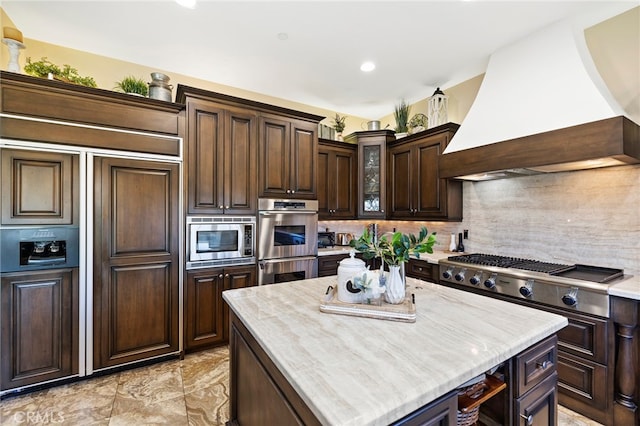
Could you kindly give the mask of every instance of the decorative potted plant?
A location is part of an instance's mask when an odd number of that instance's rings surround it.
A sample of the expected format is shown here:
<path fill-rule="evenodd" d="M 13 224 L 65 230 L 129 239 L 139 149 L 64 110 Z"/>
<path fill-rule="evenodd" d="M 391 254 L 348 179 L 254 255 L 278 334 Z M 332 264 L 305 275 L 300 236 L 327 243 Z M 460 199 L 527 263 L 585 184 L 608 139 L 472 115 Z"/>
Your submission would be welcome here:
<path fill-rule="evenodd" d="M 421 253 L 433 253 L 433 246 L 436 242 L 436 232 L 430 234 L 424 225 L 417 236 L 398 232 L 384 234 L 377 240 L 367 227 L 359 239 L 351 241 L 350 245 L 363 254 L 363 259 L 370 259 L 378 257 L 389 267 L 389 273 L 386 282 L 385 300 L 389 303 L 395 304 L 402 303 L 405 297 L 405 288 L 404 277 L 400 274 L 402 268 L 412 255 L 419 259 Z"/>
<path fill-rule="evenodd" d="M 77 69 L 73 68 L 69 64 L 64 64 L 62 68 L 51 62 L 46 57 L 42 57 L 40 61 L 32 62 L 30 57 L 27 57 L 24 69 L 25 73 L 37 77 L 53 79 L 81 85 L 89 87 L 97 87 L 95 80 L 91 77 L 83 77 L 78 74 Z"/>
<path fill-rule="evenodd" d="M 400 138 L 405 136 L 408 132 L 408 123 L 411 106 L 406 103 L 404 99 L 399 104 L 395 106 L 394 116 L 396 123 L 395 131 L 396 133 L 396 138 Z"/>
<path fill-rule="evenodd" d="M 419 113 L 413 116 L 409 122 L 409 133 L 414 134 L 426 130 L 428 126 L 428 118 L 425 114 Z"/>
<path fill-rule="evenodd" d="M 333 120 L 333 126 L 332 126 L 335 130 L 337 135 L 337 139 L 339 140 L 343 140 L 342 133 L 344 130 L 346 126 L 346 116 L 340 116 L 337 112 Z"/>
<path fill-rule="evenodd" d="M 120 81 L 116 83 L 115 89 L 122 92 L 141 96 L 145 97 L 148 96 L 149 88 L 147 83 L 143 79 L 132 76 L 127 76 Z"/>

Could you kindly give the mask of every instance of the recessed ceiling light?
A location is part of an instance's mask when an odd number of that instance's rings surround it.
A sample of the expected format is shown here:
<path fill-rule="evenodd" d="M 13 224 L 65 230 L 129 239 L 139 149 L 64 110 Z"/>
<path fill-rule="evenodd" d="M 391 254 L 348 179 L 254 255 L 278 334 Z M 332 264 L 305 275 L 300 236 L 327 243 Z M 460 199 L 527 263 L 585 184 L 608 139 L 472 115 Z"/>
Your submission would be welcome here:
<path fill-rule="evenodd" d="M 284 32 L 282 32 L 277 34 L 277 38 L 280 40 L 287 40 L 288 38 L 288 34 Z"/>
<path fill-rule="evenodd" d="M 175 0 L 177 4 L 186 8 L 193 9 L 195 8 L 197 0 Z"/>
<path fill-rule="evenodd" d="M 360 70 L 364 72 L 370 72 L 374 70 L 375 68 L 375 64 L 372 62 L 368 61 L 361 64 L 363 65 L 360 66 Z"/>

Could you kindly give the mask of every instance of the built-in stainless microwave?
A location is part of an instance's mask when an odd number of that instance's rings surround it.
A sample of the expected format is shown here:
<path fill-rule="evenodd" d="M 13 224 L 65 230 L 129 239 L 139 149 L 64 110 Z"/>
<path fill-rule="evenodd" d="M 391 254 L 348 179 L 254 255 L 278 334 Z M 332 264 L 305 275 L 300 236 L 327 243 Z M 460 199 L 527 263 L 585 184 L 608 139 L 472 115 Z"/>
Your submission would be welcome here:
<path fill-rule="evenodd" d="M 252 264 L 256 263 L 255 252 L 255 239 L 256 217 L 249 217 L 210 216 L 200 217 L 187 217 L 187 235 L 188 239 L 186 268 L 191 269 L 209 267 Z"/>

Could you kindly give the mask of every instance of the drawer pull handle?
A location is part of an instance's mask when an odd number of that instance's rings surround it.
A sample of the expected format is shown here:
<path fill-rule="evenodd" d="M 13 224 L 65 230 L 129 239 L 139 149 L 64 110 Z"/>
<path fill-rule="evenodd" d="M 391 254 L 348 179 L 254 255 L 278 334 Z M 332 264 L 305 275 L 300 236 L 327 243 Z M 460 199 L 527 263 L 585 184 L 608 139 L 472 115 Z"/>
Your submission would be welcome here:
<path fill-rule="evenodd" d="M 543 369 L 545 369 L 549 366 L 550 362 L 548 360 L 544 360 L 546 361 L 536 363 L 538 364 L 537 365 L 537 366 Z"/>
<path fill-rule="evenodd" d="M 524 419 L 526 423 L 527 426 L 529 426 L 533 424 L 533 415 L 529 415 L 527 416 L 523 414 L 520 414 L 520 417 Z"/>

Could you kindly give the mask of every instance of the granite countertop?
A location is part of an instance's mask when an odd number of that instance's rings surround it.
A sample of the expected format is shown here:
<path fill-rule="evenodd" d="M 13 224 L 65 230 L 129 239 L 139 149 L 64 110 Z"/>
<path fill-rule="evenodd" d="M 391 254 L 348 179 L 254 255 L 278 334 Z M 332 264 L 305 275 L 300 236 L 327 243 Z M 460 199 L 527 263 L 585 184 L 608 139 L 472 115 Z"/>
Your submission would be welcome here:
<path fill-rule="evenodd" d="M 608 293 L 613 296 L 623 297 L 636 300 L 640 300 L 640 276 L 632 276 L 617 284 L 613 285 L 608 289 Z"/>
<path fill-rule="evenodd" d="M 406 323 L 325 313 L 319 312 L 320 301 L 329 285 L 336 285 L 336 276 L 224 291 L 223 297 L 314 413 L 323 424 L 358 425 L 386 425 L 425 405 L 561 329 L 567 324 L 566 318 L 542 311 L 408 278 L 409 291 L 415 294 L 417 315 L 416 323 Z"/>

